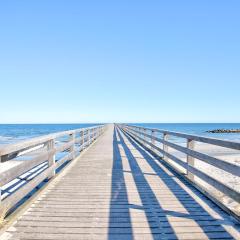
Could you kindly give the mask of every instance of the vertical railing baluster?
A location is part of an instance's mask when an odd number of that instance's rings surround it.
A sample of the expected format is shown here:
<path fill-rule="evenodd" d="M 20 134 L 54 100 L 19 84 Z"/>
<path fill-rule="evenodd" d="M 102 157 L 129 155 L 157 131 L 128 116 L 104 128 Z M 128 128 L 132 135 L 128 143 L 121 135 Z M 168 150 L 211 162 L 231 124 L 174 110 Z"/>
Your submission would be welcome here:
<path fill-rule="evenodd" d="M 51 168 L 52 166 L 52 171 L 50 173 L 48 178 L 50 179 L 50 178 L 54 177 L 56 173 L 55 162 L 56 161 L 55 156 L 55 139 L 52 139 L 47 142 L 47 149 L 49 153 L 48 154 L 48 167 Z"/>
<path fill-rule="evenodd" d="M 187 148 L 191 150 L 194 150 L 195 142 L 194 140 L 188 139 L 187 140 Z M 192 157 L 188 155 L 187 156 L 187 161 L 188 167 L 190 166 L 194 167 L 195 163 L 195 159 Z M 189 170 L 188 168 L 187 171 L 187 177 L 192 181 L 194 181 L 194 176 Z"/>

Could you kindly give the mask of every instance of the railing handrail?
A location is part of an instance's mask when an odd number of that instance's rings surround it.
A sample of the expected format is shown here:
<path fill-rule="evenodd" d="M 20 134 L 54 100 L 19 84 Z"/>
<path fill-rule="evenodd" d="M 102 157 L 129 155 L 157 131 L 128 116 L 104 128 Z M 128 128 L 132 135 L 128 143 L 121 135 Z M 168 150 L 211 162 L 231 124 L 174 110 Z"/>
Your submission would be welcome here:
<path fill-rule="evenodd" d="M 185 139 L 193 140 L 199 142 L 210 144 L 222 147 L 231 148 L 231 149 L 240 150 L 240 142 L 238 142 L 230 140 L 221 139 L 209 137 L 207 137 L 199 135 L 190 134 L 179 132 L 171 131 L 162 129 L 154 128 L 148 128 L 140 126 L 135 125 L 123 124 L 123 125 L 131 127 L 133 127 L 141 129 L 150 130 L 164 134 L 166 134 L 182 138 L 187 138 Z"/>
<path fill-rule="evenodd" d="M 17 160 L 19 156 L 30 157 L 30 159 L 19 161 L 13 161 L 10 168 L 8 167 L 0 174 L 0 208 L 3 207 L 10 209 L 16 205 L 21 200 L 41 183 L 46 179 L 50 179 L 55 176 L 57 170 L 64 166 L 67 162 L 72 160 L 79 156 L 82 150 L 91 145 L 104 131 L 105 125 L 97 125 L 91 127 L 59 132 L 26 140 L 13 144 L 9 144 L 0 148 L 0 161 L 4 162 L 13 160 Z M 56 158 L 57 153 L 64 153 L 64 156 L 61 155 Z M 64 139 L 59 139 L 64 136 L 68 138 Z M 55 142 L 58 139 L 58 143 Z"/>
<path fill-rule="evenodd" d="M 215 199 L 219 200 L 219 198 L 216 194 L 211 192 L 196 181 L 195 176 L 222 193 L 223 195 L 228 197 L 239 203 L 240 203 L 240 191 L 237 190 L 224 182 L 219 178 L 200 169 L 195 166 L 195 159 L 204 162 L 221 170 L 235 177 L 240 177 L 240 166 L 236 164 L 204 153 L 194 148 L 194 141 L 202 142 L 227 148 L 238 150 L 240 150 L 240 143 L 236 142 L 211 138 L 203 137 L 181 133 L 178 133 L 170 131 L 125 124 L 118 124 L 120 128 L 147 148 L 158 155 L 162 153 L 162 159 L 170 166 L 189 180 L 204 193 Z M 172 135 L 186 139 L 186 147 L 168 140 L 168 136 Z M 185 161 L 175 154 L 169 151 L 168 147 L 176 150 L 187 155 Z M 236 217 L 240 218 L 238 210 L 227 209 Z M 164 134 L 162 137 L 156 136 L 156 132 Z M 157 146 L 156 142 L 163 144 Z M 180 170 L 179 167 L 181 167 L 185 170 Z M 220 205 L 222 204 L 220 199 Z"/>
<path fill-rule="evenodd" d="M 87 130 L 94 129 L 105 126 L 101 124 L 102 125 L 98 125 L 85 128 L 80 128 L 72 130 L 62 131 L 54 133 L 48 134 L 41 136 L 31 138 L 14 143 L 7 144 L 2 146 L 0 146 L 0 157 L 5 155 L 17 152 L 21 150 L 25 150 L 26 148 L 33 147 L 37 145 L 44 144 L 44 143 L 54 139 L 62 137 L 66 135 L 74 134 L 83 132 Z"/>

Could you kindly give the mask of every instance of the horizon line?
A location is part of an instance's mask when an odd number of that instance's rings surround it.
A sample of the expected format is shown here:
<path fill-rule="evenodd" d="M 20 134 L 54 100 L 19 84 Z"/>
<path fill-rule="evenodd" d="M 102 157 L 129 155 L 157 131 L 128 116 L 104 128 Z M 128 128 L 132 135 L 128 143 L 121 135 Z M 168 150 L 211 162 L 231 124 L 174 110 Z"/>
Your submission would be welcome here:
<path fill-rule="evenodd" d="M 3 122 L 2 124 L 0 121 L 0 125 L 5 125 L 24 124 L 45 124 L 105 124 L 116 123 L 120 123 L 135 124 L 133 123 L 140 124 L 240 124 L 240 122 L 204 122 L 206 121 L 202 122 L 159 122 L 161 121 L 157 122 L 136 122 L 130 121 L 132 122 L 13 122 L 7 123 Z"/>

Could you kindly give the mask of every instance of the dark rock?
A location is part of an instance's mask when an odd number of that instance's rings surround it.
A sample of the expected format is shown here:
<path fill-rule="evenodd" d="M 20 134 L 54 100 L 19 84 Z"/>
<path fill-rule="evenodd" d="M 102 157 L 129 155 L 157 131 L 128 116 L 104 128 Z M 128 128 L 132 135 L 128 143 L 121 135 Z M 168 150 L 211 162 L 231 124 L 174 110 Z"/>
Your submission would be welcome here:
<path fill-rule="evenodd" d="M 205 132 L 212 133 L 240 133 L 240 129 L 213 129 L 215 130 L 209 130 Z"/>

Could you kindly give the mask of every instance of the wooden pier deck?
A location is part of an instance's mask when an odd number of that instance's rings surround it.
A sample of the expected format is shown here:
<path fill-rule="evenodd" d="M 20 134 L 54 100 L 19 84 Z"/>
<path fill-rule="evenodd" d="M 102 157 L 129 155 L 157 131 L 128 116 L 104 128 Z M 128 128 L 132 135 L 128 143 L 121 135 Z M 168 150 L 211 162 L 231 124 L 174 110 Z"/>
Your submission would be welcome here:
<path fill-rule="evenodd" d="M 16 221 L 4 232 L 0 239 L 24 240 L 37 239 L 41 240 L 52 239 L 78 240 L 83 239 L 117 239 L 122 240 L 129 239 L 240 239 L 239 226 L 236 221 L 196 189 L 188 182 L 178 177 L 176 173 L 148 152 L 138 143 L 121 130 L 111 124 L 99 138 L 86 152 L 76 159 L 42 191 L 21 216 L 17 217 Z"/>

